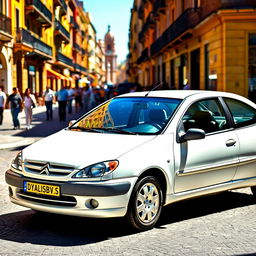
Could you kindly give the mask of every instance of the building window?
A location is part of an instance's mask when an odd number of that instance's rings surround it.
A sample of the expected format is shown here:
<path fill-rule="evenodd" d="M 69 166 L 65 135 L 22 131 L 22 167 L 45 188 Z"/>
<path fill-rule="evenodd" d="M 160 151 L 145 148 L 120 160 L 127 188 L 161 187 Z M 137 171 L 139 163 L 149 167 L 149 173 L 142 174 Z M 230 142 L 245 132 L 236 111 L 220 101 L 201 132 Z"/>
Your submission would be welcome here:
<path fill-rule="evenodd" d="M 207 90 L 211 89 L 209 87 L 209 46 L 207 43 L 204 48 L 204 62 L 205 78 L 205 89 Z"/>
<path fill-rule="evenodd" d="M 196 9 L 200 7 L 201 3 L 201 1 L 199 0 L 194 0 L 194 8 Z"/>
<path fill-rule="evenodd" d="M 256 102 L 256 33 L 252 33 L 254 34 L 249 34 L 248 41 L 249 46 L 248 49 L 248 90 L 249 90 L 248 95 L 249 99 L 255 102 Z"/>
<path fill-rule="evenodd" d="M 20 26 L 20 14 L 19 9 L 17 9 L 15 10 L 16 24 L 16 28 L 19 28 Z"/>

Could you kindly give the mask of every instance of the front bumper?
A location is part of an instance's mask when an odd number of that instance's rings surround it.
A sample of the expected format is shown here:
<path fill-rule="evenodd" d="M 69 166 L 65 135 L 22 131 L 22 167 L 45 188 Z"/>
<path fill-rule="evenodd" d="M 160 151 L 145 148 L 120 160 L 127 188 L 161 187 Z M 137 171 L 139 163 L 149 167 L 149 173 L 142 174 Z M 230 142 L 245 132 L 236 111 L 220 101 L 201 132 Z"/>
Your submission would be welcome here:
<path fill-rule="evenodd" d="M 88 182 L 60 182 L 37 179 L 26 177 L 9 169 L 5 176 L 6 182 L 9 186 L 9 190 L 10 198 L 13 203 L 39 211 L 77 216 L 92 217 L 120 217 L 125 215 L 127 210 L 129 200 L 132 189 L 137 179 L 136 177 L 106 181 Z M 51 185 L 60 186 L 61 192 L 61 197 L 53 197 L 28 193 L 23 190 L 23 182 L 26 181 Z M 93 208 L 90 203 L 92 199 L 96 200 L 99 204 L 97 208 Z"/>

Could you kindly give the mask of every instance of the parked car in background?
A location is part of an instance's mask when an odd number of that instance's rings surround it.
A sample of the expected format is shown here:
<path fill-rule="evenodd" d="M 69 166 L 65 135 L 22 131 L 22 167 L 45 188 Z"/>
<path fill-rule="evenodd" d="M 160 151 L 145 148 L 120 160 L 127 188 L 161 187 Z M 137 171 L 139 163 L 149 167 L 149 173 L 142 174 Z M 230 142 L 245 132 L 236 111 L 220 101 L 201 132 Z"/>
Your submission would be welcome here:
<path fill-rule="evenodd" d="M 6 173 L 6 181 L 9 187 L 10 198 L 12 202 L 38 211 L 79 216 L 100 218 L 111 217 L 125 217 L 132 226 L 140 230 L 146 230 L 154 227 L 160 216 L 163 206 L 177 201 L 243 187 L 250 187 L 256 199 L 256 105 L 243 97 L 231 93 L 202 91 L 178 91 L 155 91 L 124 94 L 102 104 L 72 123 L 69 127 L 29 146 L 19 153 Z"/>

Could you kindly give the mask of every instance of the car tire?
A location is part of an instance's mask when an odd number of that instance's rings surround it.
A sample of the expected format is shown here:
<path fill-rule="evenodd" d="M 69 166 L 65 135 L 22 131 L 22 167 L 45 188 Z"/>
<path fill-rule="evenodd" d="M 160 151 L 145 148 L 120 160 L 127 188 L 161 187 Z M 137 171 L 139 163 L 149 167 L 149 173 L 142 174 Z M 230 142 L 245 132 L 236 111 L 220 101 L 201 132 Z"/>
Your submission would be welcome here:
<path fill-rule="evenodd" d="M 163 198 L 161 186 L 156 178 L 152 176 L 148 176 L 141 179 L 135 184 L 130 200 L 126 217 L 129 224 L 134 228 L 138 230 L 143 231 L 148 230 L 154 227 L 160 216 L 163 204 Z"/>

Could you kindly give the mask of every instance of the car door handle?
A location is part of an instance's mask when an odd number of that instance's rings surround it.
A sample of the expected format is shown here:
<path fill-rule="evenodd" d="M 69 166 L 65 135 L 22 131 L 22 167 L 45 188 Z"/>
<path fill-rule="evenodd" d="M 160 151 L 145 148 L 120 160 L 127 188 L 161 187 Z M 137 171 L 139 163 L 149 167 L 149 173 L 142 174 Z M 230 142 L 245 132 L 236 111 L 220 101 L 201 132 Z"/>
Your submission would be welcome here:
<path fill-rule="evenodd" d="M 230 139 L 226 141 L 226 146 L 229 147 L 230 147 L 236 144 L 236 141 L 234 139 Z"/>

